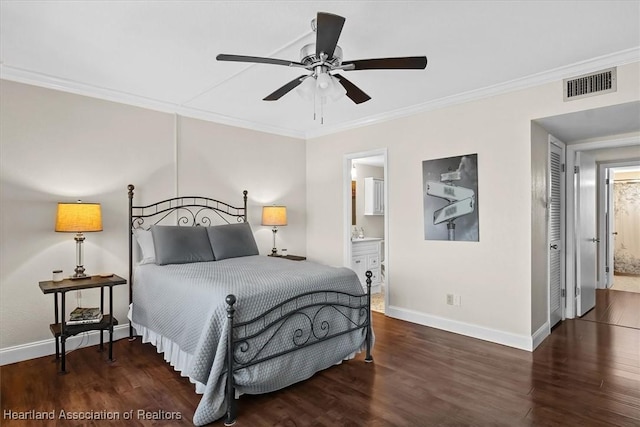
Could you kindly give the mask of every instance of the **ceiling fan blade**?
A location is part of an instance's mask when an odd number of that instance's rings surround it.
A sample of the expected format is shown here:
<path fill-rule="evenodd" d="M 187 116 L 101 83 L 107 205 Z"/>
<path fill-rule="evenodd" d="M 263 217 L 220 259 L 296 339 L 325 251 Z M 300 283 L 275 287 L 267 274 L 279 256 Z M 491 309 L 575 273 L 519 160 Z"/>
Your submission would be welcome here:
<path fill-rule="evenodd" d="M 346 18 L 336 15 L 322 12 L 318 12 L 316 22 L 316 54 L 319 58 L 322 51 L 326 54 L 328 59 L 332 58 Z"/>
<path fill-rule="evenodd" d="M 263 100 L 268 101 L 274 101 L 279 99 L 302 83 L 302 82 L 308 75 L 302 75 L 284 85 L 263 99 Z"/>
<path fill-rule="evenodd" d="M 367 101 L 372 98 L 340 74 L 335 74 L 332 76 L 336 77 L 346 90 L 346 96 L 350 98 L 355 104 L 359 104 Z"/>
<path fill-rule="evenodd" d="M 427 60 L 426 56 L 418 56 L 414 57 L 381 58 L 349 61 L 345 61 L 342 63 L 342 67 L 345 71 L 360 70 L 387 69 L 425 69 L 427 65 Z"/>
<path fill-rule="evenodd" d="M 290 66 L 302 67 L 306 67 L 302 63 L 286 60 L 279 59 L 260 57 L 239 55 L 225 54 L 220 54 L 216 56 L 216 60 L 222 61 L 243 62 L 268 64 Z"/>

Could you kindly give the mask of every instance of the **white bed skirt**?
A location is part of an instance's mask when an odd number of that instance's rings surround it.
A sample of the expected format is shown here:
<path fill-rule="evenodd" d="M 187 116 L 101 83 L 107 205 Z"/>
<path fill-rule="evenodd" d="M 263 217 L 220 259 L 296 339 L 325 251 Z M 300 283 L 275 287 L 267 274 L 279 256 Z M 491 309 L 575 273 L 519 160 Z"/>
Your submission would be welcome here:
<path fill-rule="evenodd" d="M 192 359 L 192 355 L 184 351 L 175 343 L 171 340 L 146 327 L 139 325 L 132 321 L 132 310 L 133 304 L 130 304 L 127 316 L 130 322 L 133 327 L 141 337 L 143 343 L 151 343 L 156 349 L 158 353 L 163 353 L 164 360 L 170 364 L 180 375 L 189 379 L 191 383 L 195 384 L 195 392 L 203 395 L 206 385 L 190 377 L 187 373 Z"/>

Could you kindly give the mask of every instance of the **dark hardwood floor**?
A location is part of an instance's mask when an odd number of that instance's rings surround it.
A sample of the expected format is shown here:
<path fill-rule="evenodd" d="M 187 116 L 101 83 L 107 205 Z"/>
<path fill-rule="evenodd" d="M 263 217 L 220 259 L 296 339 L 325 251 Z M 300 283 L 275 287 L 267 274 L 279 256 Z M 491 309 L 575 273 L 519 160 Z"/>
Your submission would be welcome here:
<path fill-rule="evenodd" d="M 640 329 L 640 293 L 629 292 L 606 289 L 596 289 L 596 303 L 595 308 L 586 313 L 582 318 L 584 320 L 592 321 L 633 328 Z"/>
<path fill-rule="evenodd" d="M 309 380 L 280 391 L 264 395 L 241 396 L 237 426 L 585 426 L 640 426 L 640 330 L 584 320 L 569 320 L 560 324 L 535 352 L 531 353 L 393 319 L 373 313 L 376 338 L 373 364 L 364 364 L 362 356 L 317 374 Z M 110 365 L 94 346 L 74 351 L 67 358 L 69 375 L 58 375 L 51 356 L 0 367 L 2 426 L 168 426 L 191 425 L 191 418 L 200 398 L 187 379 L 180 377 L 150 345 L 122 340 L 114 344 L 116 361 Z M 7 419 L 7 411 L 61 411 L 103 411 L 120 413 L 121 421 L 14 421 Z M 157 411 L 180 412 L 180 420 L 144 420 L 136 418 L 138 409 L 162 415 Z M 123 421 L 122 415 L 132 409 L 133 421 Z M 223 426 L 220 420 L 213 425 Z"/>

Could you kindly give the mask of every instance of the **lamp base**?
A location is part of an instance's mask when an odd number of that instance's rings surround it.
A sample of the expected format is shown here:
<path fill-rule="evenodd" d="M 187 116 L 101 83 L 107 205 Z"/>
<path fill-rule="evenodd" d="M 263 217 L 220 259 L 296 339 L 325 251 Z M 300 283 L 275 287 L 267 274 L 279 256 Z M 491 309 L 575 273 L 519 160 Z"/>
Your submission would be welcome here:
<path fill-rule="evenodd" d="M 74 239 L 76 242 L 76 264 L 75 273 L 69 279 L 75 280 L 80 279 L 84 279 L 90 277 L 85 274 L 85 269 L 83 265 L 83 243 L 85 238 L 82 232 L 78 232 Z"/>
<path fill-rule="evenodd" d="M 271 256 L 277 256 L 276 239 L 276 234 L 278 230 L 276 225 L 272 228 L 273 236 L 273 245 L 271 253 Z"/>
<path fill-rule="evenodd" d="M 86 274 L 85 273 L 85 268 L 81 265 L 77 265 L 75 269 L 75 273 L 72 276 L 68 277 L 72 280 L 80 279 L 84 279 L 89 277 L 91 277 Z"/>

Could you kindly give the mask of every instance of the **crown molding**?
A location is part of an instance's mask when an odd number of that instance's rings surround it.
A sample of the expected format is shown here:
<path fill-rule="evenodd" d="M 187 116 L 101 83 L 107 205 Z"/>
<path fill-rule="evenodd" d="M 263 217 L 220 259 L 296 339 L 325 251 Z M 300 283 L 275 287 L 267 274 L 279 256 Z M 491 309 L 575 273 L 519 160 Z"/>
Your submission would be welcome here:
<path fill-rule="evenodd" d="M 183 116 L 251 130 L 301 139 L 305 139 L 305 134 L 299 131 L 272 126 L 231 117 L 177 104 L 92 85 L 22 69 L 4 64 L 0 64 L 0 79 L 17 82 L 70 93 L 119 103 L 156 111 Z"/>
<path fill-rule="evenodd" d="M 640 46 L 630 49 L 602 56 L 480 89 L 466 92 L 395 110 L 332 126 L 331 125 L 307 131 L 301 131 L 283 128 L 222 115 L 190 107 L 83 83 L 22 69 L 4 64 L 0 64 L 0 78 L 8 80 L 110 101 L 139 107 L 256 131 L 280 135 L 300 139 L 310 139 L 371 125 L 485 98 L 561 80 L 565 78 L 584 74 L 615 66 L 619 66 L 640 61 Z"/>
<path fill-rule="evenodd" d="M 479 89 L 458 94 L 400 109 L 333 126 L 329 126 L 305 132 L 305 138 L 310 139 L 396 119 L 477 100 L 562 80 L 563 79 L 593 72 L 603 69 L 623 65 L 640 61 L 640 46 L 630 49 L 602 56 L 517 79 Z"/>

